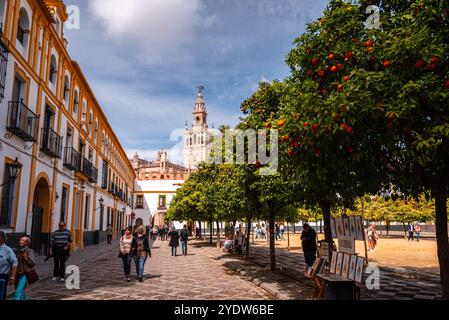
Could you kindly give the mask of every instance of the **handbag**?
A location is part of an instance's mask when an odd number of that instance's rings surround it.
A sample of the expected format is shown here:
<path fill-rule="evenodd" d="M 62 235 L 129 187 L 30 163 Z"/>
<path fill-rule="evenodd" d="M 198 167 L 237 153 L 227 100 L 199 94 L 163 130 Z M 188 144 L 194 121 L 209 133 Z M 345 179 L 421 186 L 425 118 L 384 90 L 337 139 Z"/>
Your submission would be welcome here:
<path fill-rule="evenodd" d="M 38 275 L 36 271 L 32 270 L 27 273 L 26 274 L 27 281 L 30 286 L 40 280 L 39 279 Z"/>

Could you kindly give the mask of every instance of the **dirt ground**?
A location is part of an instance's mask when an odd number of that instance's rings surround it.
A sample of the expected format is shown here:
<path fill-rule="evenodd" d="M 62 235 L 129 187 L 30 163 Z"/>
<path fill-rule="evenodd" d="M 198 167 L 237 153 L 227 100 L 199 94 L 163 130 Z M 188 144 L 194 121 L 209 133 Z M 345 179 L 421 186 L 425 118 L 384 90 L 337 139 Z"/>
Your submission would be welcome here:
<path fill-rule="evenodd" d="M 409 242 L 405 239 L 395 238 L 380 238 L 375 252 L 368 252 L 368 258 L 370 262 L 385 266 L 401 267 L 418 271 L 439 274 L 439 270 L 437 254 L 437 245 L 435 240 L 420 240 L 420 242 Z M 299 234 L 290 234 L 290 251 L 301 251 L 301 243 Z M 356 241 L 356 251 L 361 255 L 365 256 L 365 250 L 363 242 Z M 285 234 L 285 241 L 276 241 L 276 247 L 283 248 L 288 248 L 287 234 Z M 268 246 L 267 240 L 254 240 L 258 244 L 263 244 Z M 325 237 L 319 235 L 320 239 Z"/>

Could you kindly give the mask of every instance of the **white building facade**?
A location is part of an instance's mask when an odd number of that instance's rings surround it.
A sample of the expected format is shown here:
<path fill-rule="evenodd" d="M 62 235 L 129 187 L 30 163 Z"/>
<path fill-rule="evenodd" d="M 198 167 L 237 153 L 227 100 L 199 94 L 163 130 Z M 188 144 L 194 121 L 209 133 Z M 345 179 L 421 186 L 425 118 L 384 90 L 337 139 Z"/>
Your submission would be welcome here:
<path fill-rule="evenodd" d="M 103 238 L 108 223 L 113 226 L 115 236 L 128 225 L 135 177 L 134 170 L 92 91 L 78 64 L 69 57 L 63 32 L 63 24 L 68 18 L 65 5 L 61 0 L 0 0 L 0 111 L 0 229 L 9 235 L 9 243 L 15 246 L 19 237 L 26 234 L 31 236 L 33 249 L 42 254 L 47 250 L 49 234 L 57 228 L 59 221 L 66 222 L 74 237 L 73 249 L 93 244 Z"/>

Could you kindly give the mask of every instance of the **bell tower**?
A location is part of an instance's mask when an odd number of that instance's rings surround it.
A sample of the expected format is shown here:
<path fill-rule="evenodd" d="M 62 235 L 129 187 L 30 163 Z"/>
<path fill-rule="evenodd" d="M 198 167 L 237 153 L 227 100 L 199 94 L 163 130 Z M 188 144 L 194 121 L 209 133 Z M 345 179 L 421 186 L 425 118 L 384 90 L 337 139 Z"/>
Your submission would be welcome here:
<path fill-rule="evenodd" d="M 204 90 L 204 86 L 198 86 L 198 92 L 193 114 L 193 121 L 191 129 L 186 123 L 184 149 L 185 166 L 190 172 L 197 169 L 199 163 L 204 162 L 209 151 L 209 146 L 211 139 L 212 133 L 207 124 L 207 111 L 205 105 L 203 94 Z"/>

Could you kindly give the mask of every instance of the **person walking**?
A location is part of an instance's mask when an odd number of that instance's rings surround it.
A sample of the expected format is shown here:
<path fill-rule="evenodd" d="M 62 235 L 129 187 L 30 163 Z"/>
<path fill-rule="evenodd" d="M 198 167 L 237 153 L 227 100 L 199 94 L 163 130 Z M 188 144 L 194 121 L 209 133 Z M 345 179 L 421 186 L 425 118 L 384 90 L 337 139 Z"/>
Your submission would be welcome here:
<path fill-rule="evenodd" d="M 420 238 L 421 227 L 419 223 L 417 222 L 416 221 L 414 229 L 417 241 L 418 243 Z"/>
<path fill-rule="evenodd" d="M 284 234 L 285 230 L 284 224 L 281 224 L 280 227 L 280 238 L 282 241 L 286 241 L 285 240 Z"/>
<path fill-rule="evenodd" d="M 172 248 L 172 256 L 177 256 L 177 249 L 179 246 L 179 234 L 175 229 L 175 227 L 172 227 L 172 229 L 168 234 L 168 235 L 170 238 L 169 246 Z"/>
<path fill-rule="evenodd" d="M 18 265 L 17 272 L 16 289 L 14 295 L 14 300 L 28 300 L 28 296 L 26 295 L 25 290 L 28 284 L 30 285 L 35 283 L 38 279 L 37 274 L 34 269 L 36 262 L 33 250 L 30 248 L 31 242 L 30 238 L 25 236 L 20 239 L 18 252 L 17 255 Z"/>
<path fill-rule="evenodd" d="M 125 279 L 127 282 L 131 282 L 130 273 L 131 275 L 131 264 L 132 260 L 131 253 L 131 249 L 133 240 L 132 229 L 133 228 L 130 227 L 126 228 L 125 233 L 120 239 L 120 255 L 119 255 L 122 259 L 124 272 L 125 276 Z"/>
<path fill-rule="evenodd" d="M 112 244 L 113 229 L 110 223 L 107 227 L 107 243 L 108 245 Z"/>
<path fill-rule="evenodd" d="M 316 259 L 317 246 L 316 239 L 316 231 L 312 228 L 310 226 L 307 222 L 303 226 L 303 231 L 301 235 L 302 247 L 304 254 L 304 256 L 307 267 L 312 267 Z"/>
<path fill-rule="evenodd" d="M 158 237 L 159 230 L 157 226 L 154 226 L 152 232 L 152 237 L 153 241 L 157 240 L 157 235 Z"/>
<path fill-rule="evenodd" d="M 187 227 L 185 224 L 184 226 L 180 233 L 180 238 L 182 246 L 182 252 L 183 256 L 187 256 L 187 249 L 189 233 L 188 232 Z"/>
<path fill-rule="evenodd" d="M 164 228 L 164 240 L 167 241 L 168 241 L 168 234 L 170 230 L 170 229 L 168 225 L 165 225 Z"/>
<path fill-rule="evenodd" d="M 6 245 L 7 237 L 5 232 L 0 231 L 0 300 L 6 300 L 7 294 L 7 289 L 9 284 L 15 284 L 17 272 L 18 265 L 18 261 L 16 256 L 14 252 L 10 247 Z"/>
<path fill-rule="evenodd" d="M 275 226 L 275 238 L 277 242 L 280 238 L 280 229 L 279 224 L 276 223 Z"/>
<path fill-rule="evenodd" d="M 139 282 L 143 282 L 144 270 L 145 264 L 148 257 L 151 257 L 151 250 L 148 238 L 146 234 L 146 230 L 145 226 L 140 226 L 135 230 L 138 235 L 133 238 L 131 246 L 132 255 L 135 261 L 136 267 L 137 279 Z"/>
<path fill-rule="evenodd" d="M 368 234 L 367 232 L 368 238 L 369 252 L 374 252 L 377 245 L 377 240 L 378 242 L 379 237 L 376 230 L 376 226 L 373 222 L 368 229 Z"/>
<path fill-rule="evenodd" d="M 409 222 L 407 227 L 408 235 L 408 239 L 409 243 L 411 240 L 413 243 L 414 237 L 414 233 L 415 229 L 413 224 L 410 222 Z"/>
<path fill-rule="evenodd" d="M 49 254 L 51 256 L 54 258 L 54 269 L 52 281 L 56 281 L 65 282 L 65 271 L 66 269 L 65 264 L 69 256 L 69 247 L 73 241 L 71 232 L 66 228 L 66 223 L 61 221 L 59 224 L 59 229 L 54 232 L 51 236 Z"/>

